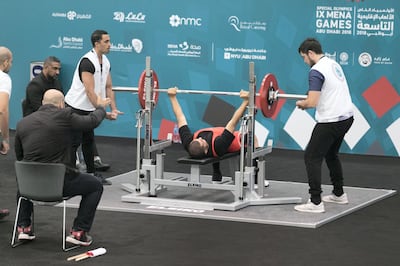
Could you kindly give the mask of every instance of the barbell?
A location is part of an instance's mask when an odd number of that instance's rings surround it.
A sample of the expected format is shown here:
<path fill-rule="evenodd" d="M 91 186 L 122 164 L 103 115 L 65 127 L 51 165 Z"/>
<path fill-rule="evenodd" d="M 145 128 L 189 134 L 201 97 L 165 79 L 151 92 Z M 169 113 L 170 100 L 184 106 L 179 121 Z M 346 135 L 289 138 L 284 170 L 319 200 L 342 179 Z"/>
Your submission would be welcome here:
<path fill-rule="evenodd" d="M 259 106 L 262 112 L 265 117 L 272 117 L 276 111 L 277 105 L 278 105 L 277 100 L 282 99 L 295 99 L 302 100 L 307 98 L 307 95 L 291 94 L 285 94 L 279 93 L 279 87 L 275 75 L 270 73 L 266 74 L 262 81 L 259 91 L 256 95 L 259 99 Z M 143 71 L 141 75 L 140 75 L 138 87 L 114 87 L 113 90 L 118 91 L 124 91 L 137 92 L 138 96 L 139 102 L 142 108 L 145 108 L 145 104 L 146 98 L 145 89 L 146 71 Z M 190 90 L 184 90 L 178 89 L 176 93 L 183 94 L 195 94 L 218 95 L 235 96 L 239 96 L 240 92 L 214 91 Z M 153 100 L 155 106 L 158 101 L 159 93 L 167 93 L 169 89 L 160 89 L 158 79 L 156 72 L 152 69 L 152 84 Z"/>

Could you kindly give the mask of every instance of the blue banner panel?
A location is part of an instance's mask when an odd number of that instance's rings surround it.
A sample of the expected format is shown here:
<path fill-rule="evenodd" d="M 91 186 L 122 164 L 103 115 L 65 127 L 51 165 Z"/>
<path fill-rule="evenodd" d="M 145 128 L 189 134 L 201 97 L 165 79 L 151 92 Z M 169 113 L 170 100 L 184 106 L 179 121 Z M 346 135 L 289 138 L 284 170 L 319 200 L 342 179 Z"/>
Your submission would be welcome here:
<path fill-rule="evenodd" d="M 111 36 L 112 48 L 108 56 L 111 63 L 111 70 L 114 86 L 137 87 L 140 74 L 144 71 L 146 55 L 151 57 L 151 67 L 157 72 L 161 89 L 176 86 L 182 89 L 237 92 L 242 89 L 248 90 L 249 62 L 254 62 L 258 88 L 265 74 L 273 73 L 278 80 L 282 92 L 292 94 L 306 94 L 308 87 L 308 67 L 297 52 L 299 44 L 307 37 L 316 37 L 322 43 L 325 54 L 334 59 L 343 67 L 351 90 L 355 113 L 355 122 L 346 137 L 341 151 L 347 153 L 400 156 L 400 126 L 399 59 L 399 16 L 400 2 L 396 0 L 377 1 L 369 0 L 317 0 L 301 1 L 283 0 L 245 1 L 231 0 L 175 1 L 149 0 L 125 1 L 121 0 L 103 2 L 100 6 L 93 1 L 45 0 L 39 2 L 17 0 L 2 2 L 0 45 L 9 47 L 14 53 L 14 63 L 10 75 L 13 81 L 13 87 L 10 106 L 10 127 L 14 128 L 22 116 L 20 104 L 25 95 L 25 88 L 30 79 L 30 62 L 40 62 L 50 55 L 56 56 L 62 60 L 61 79 L 65 93 L 69 90 L 74 70 L 81 56 L 91 49 L 90 34 L 97 29 L 105 29 Z M 261 111 L 257 113 L 256 133 L 261 140 L 273 139 L 275 147 L 300 150 L 305 148 L 314 124 L 314 111 L 301 111 L 295 107 L 295 100 L 284 100 L 273 118 L 262 117 Z M 96 131 L 96 135 L 136 138 L 135 114 L 140 107 L 136 94 L 128 92 L 116 92 L 118 110 L 125 112 L 115 121 L 104 121 Z M 211 95 L 178 95 L 191 128 L 196 129 L 209 126 L 210 110 L 206 111 Z M 153 115 L 153 135 L 158 137 L 162 121 L 175 121 L 168 99 L 165 94 L 161 94 Z M 238 96 L 213 96 L 230 105 L 237 107 L 241 101 Z"/>

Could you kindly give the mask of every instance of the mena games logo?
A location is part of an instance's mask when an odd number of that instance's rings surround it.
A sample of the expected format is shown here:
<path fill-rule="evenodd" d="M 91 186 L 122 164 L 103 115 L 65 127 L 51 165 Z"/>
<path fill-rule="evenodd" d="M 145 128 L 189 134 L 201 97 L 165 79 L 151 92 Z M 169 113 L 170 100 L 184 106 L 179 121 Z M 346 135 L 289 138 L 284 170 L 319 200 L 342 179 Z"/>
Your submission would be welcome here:
<path fill-rule="evenodd" d="M 169 23 L 172 27 L 187 26 L 198 27 L 202 26 L 202 19 L 200 18 L 195 18 L 187 17 L 189 18 L 181 17 L 178 15 L 171 15 L 169 18 Z"/>

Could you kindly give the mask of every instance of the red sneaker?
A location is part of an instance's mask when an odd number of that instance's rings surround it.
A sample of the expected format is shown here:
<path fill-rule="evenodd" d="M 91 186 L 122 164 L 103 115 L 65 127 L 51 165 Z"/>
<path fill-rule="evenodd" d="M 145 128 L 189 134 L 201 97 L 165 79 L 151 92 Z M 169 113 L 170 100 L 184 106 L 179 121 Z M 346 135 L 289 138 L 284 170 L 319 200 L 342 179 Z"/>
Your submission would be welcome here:
<path fill-rule="evenodd" d="M 88 246 L 92 243 L 92 237 L 88 235 L 85 231 L 81 231 L 71 230 L 71 233 L 66 239 L 67 242 L 77 245 Z"/>

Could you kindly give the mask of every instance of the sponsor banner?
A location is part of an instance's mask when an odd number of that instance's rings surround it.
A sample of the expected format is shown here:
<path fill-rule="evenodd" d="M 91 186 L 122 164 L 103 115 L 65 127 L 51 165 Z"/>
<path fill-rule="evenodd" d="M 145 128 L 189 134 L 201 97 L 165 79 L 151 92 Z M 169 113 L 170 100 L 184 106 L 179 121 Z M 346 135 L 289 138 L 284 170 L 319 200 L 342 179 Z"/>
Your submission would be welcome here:
<path fill-rule="evenodd" d="M 266 31 L 267 29 L 267 23 L 264 21 L 244 21 L 238 18 L 240 17 L 233 15 L 228 18 L 228 22 L 235 30 L 239 32 L 248 30 L 261 31 Z"/>
<path fill-rule="evenodd" d="M 136 13 L 134 12 L 130 12 L 116 11 L 114 12 L 113 13 L 113 20 L 122 23 L 146 23 L 146 16 L 145 14 L 141 12 Z"/>
<path fill-rule="evenodd" d="M 3 20 L 12 22 L 3 27 L 0 33 L 0 43 L 11 48 L 15 56 L 11 73 L 14 88 L 24 88 L 33 74 L 41 71 L 35 67 L 28 76 L 27 68 L 19 67 L 53 55 L 61 59 L 62 65 L 60 77 L 63 87 L 67 90 L 79 59 L 92 48 L 91 33 L 98 28 L 109 32 L 111 49 L 107 55 L 112 65 L 113 86 L 136 87 L 141 73 L 145 68 L 146 56 L 151 56 L 151 67 L 157 72 L 162 87 L 177 86 L 185 89 L 202 90 L 238 91 L 249 86 L 249 63 L 253 61 L 258 89 L 266 73 L 273 73 L 277 78 L 284 93 L 305 94 L 308 86 L 307 75 L 309 68 L 298 54 L 298 46 L 306 37 L 315 37 L 321 42 L 325 55 L 337 61 L 342 67 L 349 85 L 355 106 L 359 111 L 355 120 L 364 122 L 353 126 L 352 141 L 345 141 L 341 153 L 363 153 L 394 156 L 400 155 L 394 145 L 397 134 L 387 131 L 400 115 L 399 60 L 399 20 L 400 0 L 375 1 L 371 0 L 318 0 L 296 1 L 291 0 L 265 1 L 249 0 L 244 6 L 225 0 L 204 0 L 199 2 L 179 0 L 172 1 L 148 0 L 105 2 L 100 5 L 95 5 L 89 1 L 42 0 L 39 10 L 35 1 L 14 0 L 2 2 L 2 8 L 11 12 L 3 12 Z M 285 133 L 284 128 L 295 109 L 295 101 L 286 100 L 275 119 L 266 119 L 258 114 L 256 118 L 258 123 L 269 132 L 268 136 L 282 149 L 303 149 L 296 141 L 296 136 Z M 136 131 L 132 129 L 132 120 L 139 105 L 136 97 L 122 93 L 116 93 L 118 108 L 127 113 L 111 124 L 104 123 L 96 129 L 96 134 L 108 136 L 135 137 Z M 181 95 L 183 112 L 188 115 L 188 122 L 195 128 L 209 127 L 206 117 L 209 96 Z M 152 117 L 154 137 L 160 132 L 163 119 L 174 120 L 163 93 Z M 10 106 L 20 106 L 19 99 L 25 97 L 23 90 L 13 90 Z M 10 127 L 14 128 L 20 117 L 18 112 L 10 112 Z M 235 107 L 241 99 L 234 97 L 217 97 L 222 101 L 226 100 Z M 26 10 L 36 10 L 16 17 L 14 10 L 19 10 L 22 4 Z M 29 40 L 29 48 L 23 40 Z M 21 28 L 24 36 L 21 40 Z"/>
<path fill-rule="evenodd" d="M 349 6 L 316 6 L 315 15 L 315 32 L 319 34 L 351 35 L 356 36 L 365 36 L 369 37 L 371 36 L 392 37 L 394 33 L 394 8 L 366 8 L 362 7 L 360 8 Z"/>
<path fill-rule="evenodd" d="M 53 12 L 51 15 L 52 17 L 57 18 L 62 18 L 66 19 L 70 21 L 79 20 L 91 20 L 92 18 L 92 14 L 88 13 L 80 13 L 73 10 L 69 10 L 71 11 L 63 12 Z"/>
<path fill-rule="evenodd" d="M 228 48 L 224 48 L 224 53 L 223 58 L 226 60 L 250 60 L 265 61 L 267 58 L 266 53 L 267 53 L 265 49 L 254 49 L 238 48 L 226 47 Z"/>
<path fill-rule="evenodd" d="M 167 45 L 167 50 L 168 50 L 167 54 L 168 56 L 179 57 L 187 57 L 198 58 L 202 56 L 202 48 L 199 44 L 189 43 L 188 41 L 184 41 L 180 43 L 171 43 Z"/>
<path fill-rule="evenodd" d="M 52 43 L 49 47 L 49 48 L 62 49 L 83 49 L 83 38 L 81 37 L 61 36 L 56 37 L 56 41 Z"/>

